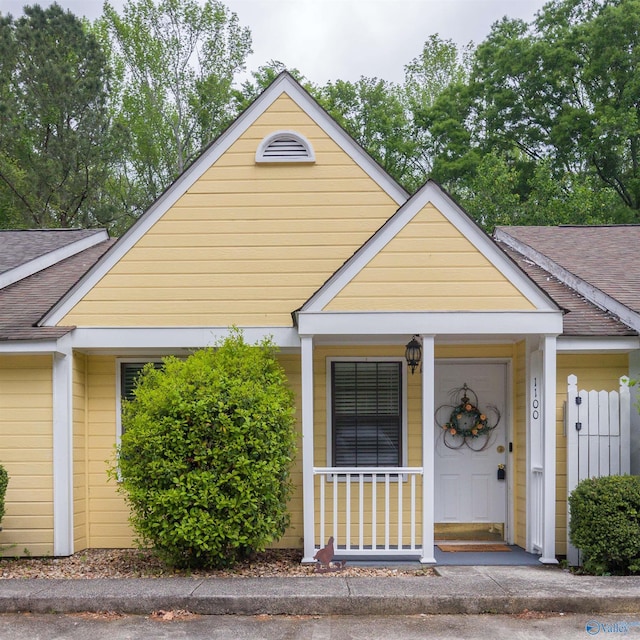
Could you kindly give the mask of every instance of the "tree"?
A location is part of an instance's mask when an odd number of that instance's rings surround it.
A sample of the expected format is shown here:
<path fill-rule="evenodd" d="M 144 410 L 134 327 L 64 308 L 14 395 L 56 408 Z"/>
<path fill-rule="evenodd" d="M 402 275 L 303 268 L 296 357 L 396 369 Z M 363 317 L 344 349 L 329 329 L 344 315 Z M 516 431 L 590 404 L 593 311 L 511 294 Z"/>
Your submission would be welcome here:
<path fill-rule="evenodd" d="M 243 81 L 240 89 L 234 92 L 234 97 L 236 104 L 236 108 L 238 113 L 243 111 L 273 82 L 280 73 L 286 71 L 309 92 L 313 95 L 317 95 L 317 88 L 305 78 L 297 68 L 288 68 L 283 62 L 275 60 L 271 60 L 266 64 L 261 66 L 255 71 L 251 72 L 251 79 Z"/>
<path fill-rule="evenodd" d="M 522 21 L 504 19 L 494 26 L 489 36 L 476 50 L 469 82 L 445 93 L 425 117 L 438 141 L 440 152 L 433 168 L 446 180 L 460 180 L 478 167 L 478 158 L 490 152 L 497 153 L 518 173 L 517 192 L 525 204 L 534 194 L 535 176 L 542 163 L 566 192 L 564 200 L 571 201 L 581 195 L 576 187 L 589 185 L 600 202 L 602 197 L 610 204 L 609 194 L 615 193 L 623 207 L 613 206 L 617 222 L 640 221 L 640 77 L 637 72 L 640 60 L 640 0 L 554 0 L 545 6 L 530 25 Z M 610 208 L 602 221 L 610 221 Z"/>
<path fill-rule="evenodd" d="M 132 204 L 139 214 L 183 171 L 200 151 L 226 127 L 233 117 L 232 85 L 235 75 L 244 68 L 246 57 L 251 51 L 250 30 L 240 26 L 236 14 L 229 12 L 219 0 L 207 0 L 202 4 L 192 0 L 129 0 L 120 16 L 109 3 L 105 4 L 103 17 L 95 27 L 109 43 L 113 67 L 119 70 L 119 91 L 113 96 L 118 120 L 131 134 L 126 161 L 121 168 L 121 179 L 136 195 Z"/>
<path fill-rule="evenodd" d="M 54 4 L 44 10 L 37 5 L 24 7 L 24 16 L 14 21 L 11 16 L 0 16 L 0 207 L 4 212 L 0 225 L 23 227 L 52 227 L 89 226 L 104 224 L 114 217 L 115 211 L 101 200 L 100 194 L 114 160 L 118 143 L 107 112 L 109 69 L 106 58 L 98 42 L 75 16 Z"/>
<path fill-rule="evenodd" d="M 322 105 L 334 118 L 381 166 L 399 182 L 408 188 L 415 187 L 415 180 L 412 174 L 412 159 L 415 154 L 415 144 L 410 135 L 410 129 L 398 86 L 380 79 L 363 77 L 354 83 L 340 80 L 329 83 L 318 91 L 318 99 Z"/>
<path fill-rule="evenodd" d="M 436 33 L 425 42 L 421 54 L 405 66 L 405 78 L 402 90 L 402 95 L 411 129 L 410 136 L 415 143 L 416 153 L 414 160 L 416 182 L 421 185 L 433 172 L 433 164 L 436 153 L 435 139 L 429 127 L 424 126 L 425 113 L 432 109 L 440 96 L 451 87 L 464 84 L 468 80 L 474 47 L 472 42 L 460 48 L 450 40 L 442 40 Z"/>
<path fill-rule="evenodd" d="M 287 504 L 292 488 L 290 472 L 295 452 L 293 393 L 287 388 L 284 372 L 275 358 L 275 348 L 268 339 L 255 346 L 246 344 L 239 330 L 235 330 L 218 347 L 197 351 L 185 360 L 165 358 L 163 370 L 147 364 L 137 382 L 133 400 L 125 403 L 123 413 L 123 434 L 118 452 L 118 465 L 112 469 L 112 477 L 121 479 L 119 487 L 131 507 L 131 522 L 142 543 L 151 545 L 170 565 L 182 567 L 213 567 L 230 565 L 254 551 L 260 551 L 283 534 L 289 521 Z"/>

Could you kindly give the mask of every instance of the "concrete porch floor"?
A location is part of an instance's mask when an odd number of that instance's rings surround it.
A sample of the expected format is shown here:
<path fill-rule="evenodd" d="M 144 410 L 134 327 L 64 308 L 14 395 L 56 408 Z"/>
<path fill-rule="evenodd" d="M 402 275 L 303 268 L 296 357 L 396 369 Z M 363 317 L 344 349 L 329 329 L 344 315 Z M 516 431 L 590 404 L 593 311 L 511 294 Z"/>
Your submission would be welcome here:
<path fill-rule="evenodd" d="M 489 552 L 441 552 L 436 545 L 434 551 L 437 566 L 541 566 L 538 555 L 532 554 L 515 545 L 507 545 L 512 551 Z M 343 554 L 338 550 L 334 560 L 346 560 L 349 565 L 365 567 L 412 568 L 420 569 L 431 565 L 422 565 L 415 556 L 400 556 L 396 557 L 374 556 L 367 557 L 355 556 L 349 556 L 347 552 Z"/>

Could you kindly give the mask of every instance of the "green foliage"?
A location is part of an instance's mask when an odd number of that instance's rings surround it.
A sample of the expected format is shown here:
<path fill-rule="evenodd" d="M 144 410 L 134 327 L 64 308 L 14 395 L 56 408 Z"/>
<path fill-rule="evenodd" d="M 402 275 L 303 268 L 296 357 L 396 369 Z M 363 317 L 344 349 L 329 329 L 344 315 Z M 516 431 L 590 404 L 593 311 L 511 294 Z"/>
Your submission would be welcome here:
<path fill-rule="evenodd" d="M 9 479 L 8 474 L 5 468 L 0 464 L 0 523 L 4 517 L 5 511 L 5 497 Z"/>
<path fill-rule="evenodd" d="M 162 370 L 147 365 L 138 380 L 134 400 L 125 403 L 123 414 L 124 432 L 119 450 L 119 466 L 112 469 L 112 476 L 121 478 L 120 488 L 131 507 L 131 522 L 142 543 L 152 545 L 170 565 L 182 567 L 216 567 L 229 565 L 281 537 L 289 521 L 287 502 L 292 489 L 290 470 L 295 452 L 293 394 L 287 387 L 283 371 L 275 358 L 275 350 L 270 340 L 254 346 L 245 343 L 240 332 L 234 329 L 218 348 L 197 351 L 185 360 L 168 357 Z"/>
<path fill-rule="evenodd" d="M 232 86 L 236 74 L 244 69 L 246 58 L 251 51 L 251 37 L 248 29 L 240 26 L 237 16 L 217 0 L 206 0 L 201 3 L 194 0 L 128 0 L 120 14 L 107 2 L 104 6 L 104 14 L 94 27 L 108 51 L 112 65 L 117 72 L 117 83 L 111 95 L 114 117 L 129 133 L 124 162 L 119 168 L 119 178 L 113 186 L 117 193 L 131 195 L 126 207 L 139 215 L 179 176 L 199 152 L 224 129 L 235 115 Z"/>
<path fill-rule="evenodd" d="M 14 21 L 11 16 L 0 16 L 0 210 L 0 225 L 20 227 L 61 227 L 102 225 L 113 217 L 114 212 L 100 196 L 117 151 L 116 129 L 111 127 L 106 107 L 109 76 L 107 60 L 97 40 L 85 28 L 80 20 L 54 3 L 45 10 L 38 5 L 24 7 L 24 16 Z"/>
<path fill-rule="evenodd" d="M 640 476 L 607 476 L 582 480 L 569 497 L 570 514 L 570 539 L 572 544 L 584 553 L 584 570 L 597 575 L 612 574 L 640 574 Z"/>
<path fill-rule="evenodd" d="M 514 194 L 521 202 L 516 213 L 501 212 L 492 217 L 518 216 L 520 224 L 595 223 L 623 223 L 640 221 L 640 77 L 637 72 L 640 62 L 640 0 L 555 0 L 546 4 L 531 24 L 506 18 L 494 25 L 487 39 L 477 48 L 468 81 L 452 85 L 424 112 L 424 122 L 435 140 L 434 176 L 462 200 L 480 172 L 479 159 L 491 153 L 501 158 L 515 174 Z M 496 186 L 503 191 L 504 182 Z M 491 188 L 484 195 L 491 197 Z"/>
<path fill-rule="evenodd" d="M 319 91 L 318 98 L 322 105 L 352 137 L 391 175 L 402 184 L 406 184 L 409 188 L 417 186 L 411 175 L 411 160 L 416 154 L 416 146 L 412 138 L 406 111 L 401 98 L 399 86 L 376 78 L 361 77 L 356 83 L 339 80 L 334 83 L 330 82 Z"/>

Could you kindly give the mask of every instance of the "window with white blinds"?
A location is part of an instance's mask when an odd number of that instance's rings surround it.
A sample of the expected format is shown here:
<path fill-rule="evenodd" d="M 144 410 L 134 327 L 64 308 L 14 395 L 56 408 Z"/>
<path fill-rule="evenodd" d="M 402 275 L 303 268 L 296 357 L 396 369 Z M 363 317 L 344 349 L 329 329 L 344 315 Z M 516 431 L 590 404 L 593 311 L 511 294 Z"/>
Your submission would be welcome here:
<path fill-rule="evenodd" d="M 335 361 L 331 363 L 332 409 L 332 465 L 339 467 L 369 466 L 373 467 L 402 466 L 402 370 L 400 361 Z"/>

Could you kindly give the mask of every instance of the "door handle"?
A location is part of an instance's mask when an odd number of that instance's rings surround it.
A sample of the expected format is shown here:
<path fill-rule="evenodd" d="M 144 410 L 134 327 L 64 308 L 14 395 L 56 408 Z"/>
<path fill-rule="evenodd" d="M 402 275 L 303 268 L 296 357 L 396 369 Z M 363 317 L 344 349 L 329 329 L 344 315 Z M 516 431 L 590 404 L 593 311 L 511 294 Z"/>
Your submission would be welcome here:
<path fill-rule="evenodd" d="M 498 465 L 497 474 L 497 479 L 500 480 L 505 480 L 506 478 L 506 471 L 505 466 L 504 464 L 500 464 Z"/>

